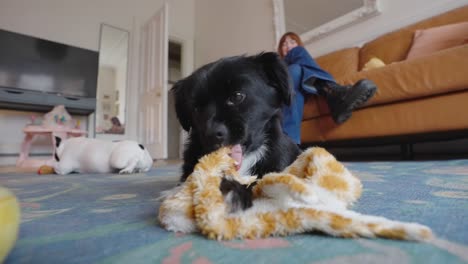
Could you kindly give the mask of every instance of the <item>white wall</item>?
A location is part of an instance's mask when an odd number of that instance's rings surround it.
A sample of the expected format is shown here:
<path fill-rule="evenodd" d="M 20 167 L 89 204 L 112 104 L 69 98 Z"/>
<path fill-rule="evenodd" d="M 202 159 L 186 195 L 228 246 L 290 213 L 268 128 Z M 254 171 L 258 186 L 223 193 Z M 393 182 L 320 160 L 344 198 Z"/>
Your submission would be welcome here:
<path fill-rule="evenodd" d="M 381 14 L 359 23 L 334 33 L 319 40 L 306 44 L 307 48 L 311 53 L 315 57 L 337 50 L 347 47 L 358 46 L 383 34 L 397 29 L 403 26 L 411 24 L 443 12 L 468 4 L 468 0 L 380 0 L 382 12 Z"/>
<path fill-rule="evenodd" d="M 274 25 L 272 0 L 258 0 L 254 1 L 244 0 L 233 1 L 229 0 L 197 0 L 195 8 L 195 34 L 195 65 L 198 67 L 224 56 L 244 54 L 253 54 L 260 51 L 269 50 L 274 50 L 276 45 L 274 35 L 275 30 Z M 358 46 L 383 34 L 443 12 L 468 4 L 468 0 L 380 0 L 382 14 L 336 32 L 319 40 L 306 44 L 313 56 L 317 56 L 347 47 Z M 311 16 L 320 11 L 310 11 Z"/>
<path fill-rule="evenodd" d="M 105 22 L 124 29 L 130 30 L 132 26 L 132 15 L 137 11 L 132 2 L 123 0 L 105 0 L 101 1 L 85 0 L 81 1 L 63 0 L 0 0 L 0 27 L 4 29 L 13 31 L 58 42 L 98 51 L 99 47 L 99 39 L 100 23 Z"/>
<path fill-rule="evenodd" d="M 261 51 L 272 50 L 274 43 L 273 6 L 271 0 L 257 0 L 253 1 L 249 0 L 196 0 L 195 13 L 195 30 L 196 34 L 195 41 L 195 64 L 197 67 L 225 56 L 239 55 L 244 54 L 254 54 Z"/>
<path fill-rule="evenodd" d="M 11 31 L 96 51 L 99 49 L 99 36 L 101 23 L 105 23 L 130 31 L 130 38 L 129 71 L 127 113 L 127 138 L 138 140 L 137 122 L 138 118 L 138 74 L 139 34 L 140 26 L 154 14 L 157 10 L 161 8 L 165 0 L 136 0 L 132 1 L 124 0 L 82 0 L 78 1 L 68 0 L 0 0 L 0 28 Z M 18 153 L 23 136 L 21 130 L 29 121 L 29 116 L 33 113 L 16 111 L 0 110 L 0 126 L 2 130 L 2 135 L 0 139 L 0 165 L 6 163 L 11 164 L 11 159 L 7 160 L 1 155 Z M 189 50 L 193 55 L 194 15 L 194 0 L 169 0 L 169 34 L 188 43 Z M 192 69 L 193 62 L 190 58 L 185 60 L 187 72 Z M 42 144 L 36 144 L 40 152 L 49 144 L 46 139 Z M 85 118 L 82 123 L 87 123 Z"/>

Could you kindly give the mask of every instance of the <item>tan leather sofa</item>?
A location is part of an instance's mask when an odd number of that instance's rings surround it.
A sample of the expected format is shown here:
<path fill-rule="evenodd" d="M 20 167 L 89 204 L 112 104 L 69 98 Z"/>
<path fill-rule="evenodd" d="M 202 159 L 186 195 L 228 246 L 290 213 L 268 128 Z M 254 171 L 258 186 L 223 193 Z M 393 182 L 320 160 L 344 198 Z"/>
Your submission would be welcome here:
<path fill-rule="evenodd" d="M 390 142 L 397 143 L 414 141 L 425 139 L 424 135 L 440 136 L 468 134 L 468 107 L 468 44 L 439 51 L 428 56 L 405 60 L 412 43 L 414 31 L 418 29 L 425 29 L 442 25 L 468 21 L 468 6 L 465 6 L 383 35 L 359 47 L 346 48 L 317 58 L 317 62 L 334 76 L 338 83 L 351 84 L 362 78 L 372 79 L 378 85 L 378 91 L 374 97 L 361 108 L 354 111 L 351 119 L 341 125 L 335 125 L 329 114 L 328 107 L 323 98 L 313 96 L 307 99 L 301 128 L 303 145 L 330 143 L 347 143 L 356 145 L 362 142 Z M 377 57 L 385 63 L 384 67 L 364 71 L 360 69 L 373 57 Z"/>

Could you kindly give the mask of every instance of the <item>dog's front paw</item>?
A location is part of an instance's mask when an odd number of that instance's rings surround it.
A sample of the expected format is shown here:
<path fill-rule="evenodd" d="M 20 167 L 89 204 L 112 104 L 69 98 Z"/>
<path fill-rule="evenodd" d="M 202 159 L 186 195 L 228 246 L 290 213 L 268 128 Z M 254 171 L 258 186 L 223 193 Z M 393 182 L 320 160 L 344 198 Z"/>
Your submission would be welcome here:
<path fill-rule="evenodd" d="M 135 171 L 131 168 L 125 168 L 121 170 L 120 169 L 119 174 L 130 174 L 134 172 Z"/>

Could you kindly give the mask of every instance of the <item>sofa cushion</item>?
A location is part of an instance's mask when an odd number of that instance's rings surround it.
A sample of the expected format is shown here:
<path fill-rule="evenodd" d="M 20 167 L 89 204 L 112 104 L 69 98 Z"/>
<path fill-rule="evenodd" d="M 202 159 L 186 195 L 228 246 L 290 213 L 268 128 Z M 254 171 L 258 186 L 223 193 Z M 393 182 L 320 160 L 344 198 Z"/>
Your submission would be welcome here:
<path fill-rule="evenodd" d="M 438 27 L 435 27 L 423 30 L 416 30 L 414 34 L 413 43 L 407 56 L 407 59 L 410 59 L 428 55 L 437 51 L 464 44 L 468 44 L 468 22 L 463 22 L 461 23 L 451 24 Z"/>
<path fill-rule="evenodd" d="M 364 78 L 373 80 L 379 88 L 375 96 L 367 102 L 365 106 L 388 103 L 419 98 L 421 97 L 432 96 L 462 90 L 468 88 L 468 74 L 465 73 L 468 68 L 468 45 L 463 45 L 437 52 L 430 55 L 414 59 L 394 63 L 368 71 L 362 71 L 352 75 L 343 76 L 342 78 L 337 78 L 337 82 L 344 84 L 352 84 L 359 80 Z"/>
<path fill-rule="evenodd" d="M 333 77 L 346 75 L 354 73 L 358 71 L 358 67 L 359 47 L 351 47 L 353 48 L 348 48 L 337 51 L 321 56 L 316 59 L 317 63 L 325 70 L 329 72 Z"/>
<path fill-rule="evenodd" d="M 377 38 L 374 40 L 367 43 L 360 49 L 359 56 L 359 69 L 362 69 L 365 63 L 369 61 L 373 57 L 377 57 L 387 64 L 400 61 L 405 60 L 412 43 L 414 31 L 420 29 L 425 29 L 438 26 L 468 21 L 467 12 L 468 14 L 468 5 L 464 6 L 442 14 L 402 28 Z"/>
<path fill-rule="evenodd" d="M 373 80 L 378 85 L 378 90 L 375 96 L 362 107 L 415 99 L 468 89 L 468 75 L 465 71 L 468 67 L 468 45 L 464 45 L 440 51 L 428 56 L 423 57 L 390 64 L 383 67 L 374 69 L 370 71 L 363 71 L 353 74 L 344 76 L 336 79 L 338 83 L 345 84 L 353 84 L 359 80 L 365 78 Z M 303 120 L 311 119 L 329 114 L 329 109 L 323 97 L 319 96 L 312 96 L 307 99 L 305 104 Z"/>

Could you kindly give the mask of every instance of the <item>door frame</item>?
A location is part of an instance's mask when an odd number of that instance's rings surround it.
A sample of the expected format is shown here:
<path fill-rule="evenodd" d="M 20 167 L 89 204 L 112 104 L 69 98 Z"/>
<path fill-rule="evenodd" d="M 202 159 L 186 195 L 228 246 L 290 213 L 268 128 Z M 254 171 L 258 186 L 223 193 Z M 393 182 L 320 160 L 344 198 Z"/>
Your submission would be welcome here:
<path fill-rule="evenodd" d="M 169 29 L 168 41 L 172 41 L 181 45 L 181 77 L 184 78 L 191 74 L 194 70 L 194 40 L 187 37 L 185 37 L 175 34 L 171 34 Z M 179 158 L 183 157 L 184 144 L 188 136 L 187 132 L 181 128 L 181 132 L 179 136 Z M 172 110 L 168 108 L 168 112 Z M 168 94 L 170 91 L 168 89 Z"/>
<path fill-rule="evenodd" d="M 194 38 L 189 37 L 180 35 L 176 33 L 171 32 L 170 24 L 168 30 L 168 41 L 172 41 L 177 43 L 181 45 L 181 74 L 182 78 L 184 78 L 191 74 L 194 70 L 194 62 L 195 58 L 194 51 Z M 142 43 L 140 43 L 141 37 L 141 25 L 139 26 L 135 25 L 135 29 L 138 29 L 138 34 L 135 34 L 138 40 L 138 52 L 137 54 L 138 60 L 136 63 L 138 66 L 138 85 L 137 83 L 138 90 L 137 103 L 136 101 L 137 109 L 136 107 L 137 113 L 141 113 L 140 112 L 140 93 L 143 83 L 141 79 L 141 75 L 143 70 L 140 56 L 140 52 L 142 47 Z M 179 157 L 182 158 L 184 144 L 188 135 L 185 130 L 181 129 L 181 133 L 179 137 L 179 147 L 180 145 L 179 153 Z M 141 116 L 137 114 L 137 118 L 136 126 L 138 131 L 136 131 L 136 135 L 139 141 L 144 142 L 143 131 L 139 129 L 143 120 Z M 168 68 L 168 65 L 164 65 L 164 67 Z M 169 144 L 168 143 L 167 139 L 165 144 Z M 168 16 L 171 14 L 168 12 Z M 169 94 L 165 95 L 169 97 Z M 166 149 L 169 147 L 166 145 Z M 168 2 L 169 7 L 170 9 L 170 5 Z M 169 90 L 166 92 L 169 93 Z M 168 108 L 167 111 L 170 111 Z M 168 116 L 168 112 L 166 113 Z"/>

